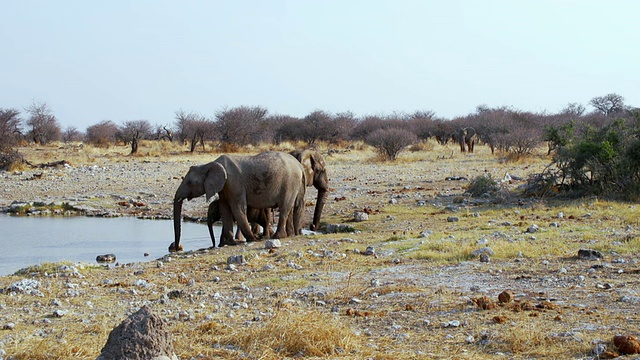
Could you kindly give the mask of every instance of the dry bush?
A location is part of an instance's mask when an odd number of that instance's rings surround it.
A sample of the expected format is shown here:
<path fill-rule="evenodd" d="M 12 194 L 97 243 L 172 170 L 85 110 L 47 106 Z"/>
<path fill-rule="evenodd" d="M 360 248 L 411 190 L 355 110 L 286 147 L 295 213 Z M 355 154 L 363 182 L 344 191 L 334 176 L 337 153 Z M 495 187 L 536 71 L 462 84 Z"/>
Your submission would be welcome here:
<path fill-rule="evenodd" d="M 248 356 L 263 359 L 280 359 L 284 357 L 309 357 L 346 356 L 350 353 L 363 347 L 362 341 L 358 338 L 350 328 L 337 318 L 329 314 L 315 311 L 289 311 L 285 310 L 277 312 L 275 316 L 262 323 L 233 331 L 220 339 L 220 343 L 233 345 L 243 349 Z"/>
<path fill-rule="evenodd" d="M 11 151 L 6 153 L 0 153 L 0 170 L 15 171 L 23 170 L 26 166 L 23 156 L 19 152 L 15 151 Z"/>

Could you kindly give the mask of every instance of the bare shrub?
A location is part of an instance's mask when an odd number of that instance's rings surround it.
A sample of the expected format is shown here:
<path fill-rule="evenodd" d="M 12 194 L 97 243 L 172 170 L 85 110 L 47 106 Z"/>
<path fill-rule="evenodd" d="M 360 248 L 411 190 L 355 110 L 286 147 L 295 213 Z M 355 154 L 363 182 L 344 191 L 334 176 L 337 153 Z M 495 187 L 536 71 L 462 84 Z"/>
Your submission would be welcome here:
<path fill-rule="evenodd" d="M 130 121 L 125 121 L 122 126 L 119 127 L 119 133 L 122 138 L 123 142 L 131 144 L 131 154 L 137 153 L 140 140 L 147 139 L 151 136 L 152 132 L 152 126 L 148 120 L 134 120 Z"/>
<path fill-rule="evenodd" d="M 20 123 L 21 125 L 20 113 L 18 110 L 12 109 L 0 109 L 0 152 L 8 151 L 18 144 L 20 140 L 21 134 Z"/>
<path fill-rule="evenodd" d="M 216 114 L 216 119 L 215 130 L 219 135 L 220 142 L 224 144 L 229 144 L 237 146 L 256 145 L 263 141 L 270 141 L 270 139 L 264 139 L 263 137 L 267 123 L 267 109 L 259 106 L 248 107 L 247 105 L 233 108 L 220 110 Z"/>
<path fill-rule="evenodd" d="M 175 114 L 175 123 L 181 143 L 190 142 L 190 152 L 194 152 L 198 144 L 201 144 L 203 151 L 205 148 L 205 140 L 214 140 L 216 132 L 216 125 L 214 122 L 203 116 L 194 112 L 187 112 L 183 110 L 178 110 Z"/>
<path fill-rule="evenodd" d="M 23 156 L 19 152 L 12 150 L 6 152 L 0 153 L 0 170 L 12 171 L 21 169 L 25 163 Z"/>
<path fill-rule="evenodd" d="M 84 137 L 84 136 L 76 127 L 72 126 L 65 128 L 62 134 L 62 139 L 65 143 L 82 141 Z"/>
<path fill-rule="evenodd" d="M 378 152 L 387 159 L 392 161 L 396 159 L 400 152 L 407 148 L 409 146 L 417 142 L 417 137 L 409 131 L 395 128 L 389 129 L 380 129 L 373 132 L 367 136 L 365 142 L 377 149 Z"/>
<path fill-rule="evenodd" d="M 116 134 L 118 131 L 118 126 L 113 122 L 109 120 L 104 120 L 99 123 L 94 125 L 89 126 L 86 130 L 86 141 L 93 145 L 97 147 L 109 147 L 110 145 L 115 143 L 116 138 Z"/>
<path fill-rule="evenodd" d="M 27 133 L 27 137 L 37 144 L 46 144 L 52 141 L 59 141 L 62 137 L 62 132 L 57 119 L 52 113 L 51 108 L 45 103 L 35 102 L 25 109 L 29 116 L 29 118 L 25 121 L 29 129 Z"/>

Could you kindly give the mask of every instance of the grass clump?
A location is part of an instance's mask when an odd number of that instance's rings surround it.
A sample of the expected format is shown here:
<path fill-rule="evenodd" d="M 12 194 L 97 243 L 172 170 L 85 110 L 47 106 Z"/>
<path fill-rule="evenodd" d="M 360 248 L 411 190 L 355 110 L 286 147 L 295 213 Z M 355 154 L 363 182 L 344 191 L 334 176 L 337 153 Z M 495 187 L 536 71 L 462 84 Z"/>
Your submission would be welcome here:
<path fill-rule="evenodd" d="M 349 327 L 336 318 L 328 314 L 315 311 L 279 311 L 271 318 L 260 324 L 246 328 L 241 328 L 228 334 L 219 341 L 242 349 L 249 358 L 272 359 L 280 359 L 284 357 L 328 357 L 348 357 L 355 351 L 363 347 L 360 340 Z"/>

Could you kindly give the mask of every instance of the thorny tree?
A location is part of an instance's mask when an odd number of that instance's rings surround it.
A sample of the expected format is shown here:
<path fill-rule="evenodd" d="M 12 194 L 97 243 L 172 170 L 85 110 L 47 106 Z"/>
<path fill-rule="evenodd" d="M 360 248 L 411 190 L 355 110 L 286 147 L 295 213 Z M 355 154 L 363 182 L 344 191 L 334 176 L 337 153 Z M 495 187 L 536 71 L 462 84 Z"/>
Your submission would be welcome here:
<path fill-rule="evenodd" d="M 35 102 L 24 110 L 30 115 L 26 122 L 26 124 L 29 128 L 27 136 L 35 143 L 44 145 L 52 141 L 60 140 L 62 133 L 56 117 L 52 113 L 52 111 L 46 103 L 42 102 Z"/>

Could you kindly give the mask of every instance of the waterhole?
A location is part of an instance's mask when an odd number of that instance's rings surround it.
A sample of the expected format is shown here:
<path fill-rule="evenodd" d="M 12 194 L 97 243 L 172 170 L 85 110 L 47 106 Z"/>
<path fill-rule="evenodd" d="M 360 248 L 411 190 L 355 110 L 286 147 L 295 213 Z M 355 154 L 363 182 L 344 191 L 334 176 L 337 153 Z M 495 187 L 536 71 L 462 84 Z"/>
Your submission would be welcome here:
<path fill-rule="evenodd" d="M 141 262 L 157 259 L 167 254 L 169 245 L 173 242 L 173 222 L 169 220 L 142 220 L 130 217 L 107 218 L 89 217 L 19 217 L 0 214 L 0 276 L 8 275 L 28 266 L 49 262 L 58 262 L 62 261 L 96 263 L 97 255 L 115 254 L 118 263 Z M 183 222 L 181 243 L 186 251 L 207 248 L 212 245 L 206 225 L 187 222 Z M 214 231 L 217 241 L 220 237 L 220 227 L 215 226 Z"/>

